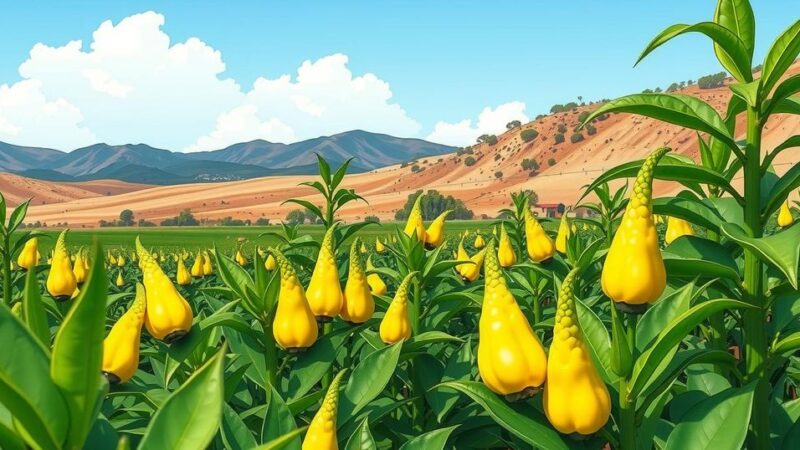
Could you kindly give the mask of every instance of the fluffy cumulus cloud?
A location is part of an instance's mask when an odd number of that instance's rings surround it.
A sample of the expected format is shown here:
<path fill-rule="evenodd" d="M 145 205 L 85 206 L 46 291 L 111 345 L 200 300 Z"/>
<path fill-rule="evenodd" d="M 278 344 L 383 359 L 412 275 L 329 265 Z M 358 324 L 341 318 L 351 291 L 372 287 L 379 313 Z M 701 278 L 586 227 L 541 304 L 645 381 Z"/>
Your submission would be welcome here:
<path fill-rule="evenodd" d="M 441 121 L 435 124 L 433 131 L 425 139 L 435 142 L 457 146 L 463 146 L 475 143 L 477 137 L 484 134 L 498 134 L 506 130 L 506 125 L 513 120 L 519 120 L 524 123 L 530 120 L 525 113 L 526 103 L 514 101 L 502 104 L 495 108 L 487 107 L 482 110 L 474 124 L 472 119 L 465 119 L 455 123 Z"/>

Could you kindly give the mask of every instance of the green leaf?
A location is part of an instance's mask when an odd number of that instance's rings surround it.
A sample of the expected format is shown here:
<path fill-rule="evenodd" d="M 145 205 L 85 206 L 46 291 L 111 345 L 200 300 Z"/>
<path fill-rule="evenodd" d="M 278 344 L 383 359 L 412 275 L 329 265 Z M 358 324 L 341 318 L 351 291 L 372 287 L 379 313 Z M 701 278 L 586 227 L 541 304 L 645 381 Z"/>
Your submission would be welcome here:
<path fill-rule="evenodd" d="M 257 446 L 255 438 L 242 419 L 230 405 L 226 404 L 224 406 L 221 427 L 221 436 L 226 449 L 233 450 L 249 450 Z"/>
<path fill-rule="evenodd" d="M 800 164 L 795 164 L 781 177 L 774 184 L 769 192 L 767 203 L 763 206 L 762 213 L 763 217 L 767 217 L 777 211 L 781 205 L 794 190 L 800 187 Z"/>
<path fill-rule="evenodd" d="M 761 97 L 764 98 L 766 94 L 772 91 L 772 89 L 798 56 L 800 52 L 800 19 L 794 23 L 778 37 L 769 50 L 763 64 L 761 75 Z"/>
<path fill-rule="evenodd" d="M 614 373 L 611 358 L 611 342 L 607 331 L 604 325 L 600 319 L 591 308 L 588 307 L 581 301 L 577 299 L 576 304 L 579 324 L 591 353 L 605 381 L 612 384 L 618 380 Z"/>
<path fill-rule="evenodd" d="M 792 353 L 800 348 L 800 332 L 795 332 L 783 338 L 779 341 L 774 344 L 770 352 L 775 355 L 782 355 L 788 353 Z"/>
<path fill-rule="evenodd" d="M 758 97 L 759 80 L 746 83 L 733 83 L 728 86 L 731 91 L 737 96 L 746 102 L 750 106 L 754 108 L 758 107 Z"/>
<path fill-rule="evenodd" d="M 656 214 L 670 216 L 683 219 L 693 224 L 718 232 L 720 226 L 724 220 L 718 211 L 705 202 L 695 199 L 683 197 L 666 197 L 653 199 L 653 213 Z"/>
<path fill-rule="evenodd" d="M 737 225 L 732 223 L 724 223 L 721 228 L 722 234 L 734 241 L 744 248 L 754 252 L 760 259 L 778 268 L 787 278 L 789 282 L 794 288 L 798 290 L 798 260 L 800 256 L 800 223 L 771 236 L 756 238 L 749 237 L 745 231 Z"/>
<path fill-rule="evenodd" d="M 283 435 L 284 436 L 279 437 L 259 446 L 255 450 L 281 450 L 288 447 L 292 443 L 302 435 L 302 433 L 309 427 L 305 426 Z"/>
<path fill-rule="evenodd" d="M 750 418 L 755 382 L 738 389 L 727 389 L 702 401 L 690 410 L 670 434 L 666 446 L 666 450 L 691 449 L 737 450 L 742 448 L 747 434 L 748 425 Z"/>
<path fill-rule="evenodd" d="M 439 385 L 438 388 L 447 388 L 456 390 L 466 395 L 483 408 L 496 423 L 535 448 L 543 450 L 561 450 L 570 448 L 559 434 L 550 425 L 544 415 L 526 404 L 509 404 L 502 400 L 482 383 L 469 381 L 450 381 Z"/>
<path fill-rule="evenodd" d="M 353 159 L 354 158 L 349 158 L 342 163 L 334 174 L 331 181 L 331 187 L 335 189 L 340 184 L 347 172 L 349 166 Z"/>
<path fill-rule="evenodd" d="M 691 330 L 713 314 L 727 310 L 749 308 L 754 306 L 735 300 L 725 299 L 715 299 L 698 304 L 674 319 L 664 328 L 649 348 L 641 354 L 634 365 L 628 395 L 635 399 L 654 374 L 659 366 L 666 361 L 666 357 L 671 353 Z"/>
<path fill-rule="evenodd" d="M 736 262 L 727 250 L 717 242 L 695 236 L 683 236 L 672 242 L 662 253 L 668 277 L 675 278 L 694 279 L 698 277 L 705 279 L 721 277 L 738 283 L 740 279 Z"/>
<path fill-rule="evenodd" d="M 651 41 L 637 60 L 637 64 L 651 52 L 665 43 L 678 36 L 688 33 L 700 33 L 706 35 L 714 42 L 715 50 L 720 57 L 718 58 L 723 67 L 739 81 L 752 81 L 751 64 L 751 58 L 745 43 L 735 34 L 730 30 L 714 22 L 702 22 L 693 25 L 679 24 L 669 26 Z"/>
<path fill-rule="evenodd" d="M 637 324 L 636 331 L 636 346 L 641 351 L 645 350 L 653 341 L 675 318 L 689 310 L 695 287 L 693 281 L 680 289 L 672 292 L 660 299 L 644 313 Z"/>
<path fill-rule="evenodd" d="M 339 413 L 341 417 L 349 417 L 354 415 L 380 394 L 393 376 L 402 350 L 402 341 L 393 345 L 377 350 L 359 362 L 353 370 L 344 389 L 344 394 L 340 402 Z"/>
<path fill-rule="evenodd" d="M 266 401 L 266 407 L 261 433 L 261 442 L 267 442 L 276 439 L 293 431 L 297 428 L 295 421 L 287 405 L 284 400 L 274 388 L 270 386 Z M 294 439 L 285 443 L 285 447 L 293 449 L 300 449 L 300 439 Z"/>
<path fill-rule="evenodd" d="M 717 5 L 714 17 L 715 22 L 733 32 L 743 43 L 748 54 L 752 58 L 755 42 L 755 18 L 749 0 L 720 0 Z M 723 57 L 715 44 L 715 52 L 718 58 Z"/>
<path fill-rule="evenodd" d="M 766 172 L 767 168 L 771 165 L 771 163 L 778 154 L 787 149 L 796 147 L 800 147 L 800 135 L 795 135 L 788 138 L 783 142 L 774 148 L 765 158 L 762 164 L 762 172 Z M 798 75 L 792 78 L 797 78 L 799 86 L 800 84 L 800 73 Z"/>
<path fill-rule="evenodd" d="M 633 349 L 629 344 L 626 335 L 626 330 L 622 323 L 622 319 L 616 307 L 612 301 L 611 308 L 611 325 L 612 329 L 611 352 L 611 364 L 612 370 L 617 376 L 628 378 L 633 366 Z"/>
<path fill-rule="evenodd" d="M 729 133 L 726 124 L 713 107 L 703 101 L 691 96 L 679 94 L 635 94 L 616 99 L 606 103 L 591 113 L 582 125 L 590 122 L 600 115 L 613 112 L 624 112 L 646 116 L 665 122 L 707 133 L 715 137 L 731 148 L 736 147 L 736 143 Z"/>
<path fill-rule="evenodd" d="M 61 448 L 67 434 L 69 422 L 69 413 L 65 402 L 58 388 L 49 377 L 49 358 L 46 350 L 41 344 L 11 312 L 4 304 L 0 304 L 0 342 L 7 346 L 13 345 L 14 351 L 0 351 L 0 403 L 13 411 L 16 426 L 30 447 L 52 450 Z"/>
<path fill-rule="evenodd" d="M 345 446 L 345 450 L 377 450 L 377 446 L 369 428 L 369 419 L 364 419 L 358 429 L 350 438 Z"/>
<path fill-rule="evenodd" d="M 143 450 L 195 450 L 207 447 L 216 434 L 220 424 L 224 401 L 224 359 L 227 346 L 224 346 L 200 368 L 179 388 L 174 392 L 169 397 L 153 416 L 138 447 Z"/>
<path fill-rule="evenodd" d="M 13 211 L 9 217 L 9 221 L 7 229 L 6 229 L 9 234 L 16 230 L 18 226 L 22 223 L 27 213 L 28 208 L 30 204 L 31 200 L 29 199 L 22 203 L 17 206 Z"/>
<path fill-rule="evenodd" d="M 400 450 L 443 450 L 451 434 L 459 425 L 449 427 L 430 431 L 415 437 L 406 442 L 403 446 L 400 447 Z"/>
<path fill-rule="evenodd" d="M 45 348 L 49 349 L 50 343 L 50 331 L 47 319 L 46 311 L 41 296 L 39 283 L 36 274 L 36 270 L 29 270 L 26 275 L 24 295 L 23 298 L 23 313 L 26 324 L 31 332 L 42 344 Z"/>
<path fill-rule="evenodd" d="M 327 186 L 331 184 L 331 171 L 330 166 L 323 156 L 318 153 L 314 155 L 316 155 L 318 163 L 319 174 Z"/>
<path fill-rule="evenodd" d="M 403 352 L 412 353 L 417 351 L 424 350 L 433 344 L 446 342 L 453 343 L 460 343 L 464 341 L 459 338 L 440 331 L 428 331 L 411 337 L 411 338 L 403 343 Z"/>
<path fill-rule="evenodd" d="M 70 425 L 66 445 L 71 448 L 81 448 L 94 422 L 96 413 L 95 408 L 99 393 L 98 389 L 102 381 L 103 342 L 105 334 L 106 294 L 108 287 L 108 280 L 105 269 L 104 258 L 101 247 L 96 244 L 93 249 L 91 257 L 92 265 L 86 282 L 56 334 L 53 346 L 50 371 L 51 378 L 58 387 L 66 401 L 70 417 Z"/>

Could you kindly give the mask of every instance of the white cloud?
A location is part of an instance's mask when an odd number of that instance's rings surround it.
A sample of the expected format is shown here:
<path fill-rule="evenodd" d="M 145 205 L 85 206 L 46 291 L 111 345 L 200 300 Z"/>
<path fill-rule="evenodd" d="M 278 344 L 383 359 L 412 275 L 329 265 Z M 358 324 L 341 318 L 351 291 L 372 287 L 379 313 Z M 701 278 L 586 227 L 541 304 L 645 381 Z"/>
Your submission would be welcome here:
<path fill-rule="evenodd" d="M 434 142 L 457 146 L 461 146 L 473 144 L 478 136 L 485 134 L 498 134 L 506 130 L 506 124 L 514 120 L 519 120 L 525 124 L 529 119 L 525 112 L 526 105 L 522 102 L 516 101 L 502 104 L 493 109 L 486 106 L 478 116 L 477 122 L 474 127 L 471 119 L 466 119 L 453 123 L 441 121 L 436 123 L 433 131 L 425 138 Z"/>
<path fill-rule="evenodd" d="M 127 17 L 117 23 L 105 21 L 95 30 L 87 47 L 78 39 L 59 46 L 37 43 L 19 69 L 22 80 L 10 85 L 0 85 L 0 140 L 29 145 L 45 145 L 67 150 L 99 141 L 113 143 L 142 142 L 167 149 L 193 151 L 213 149 L 254 138 L 288 142 L 356 129 L 406 136 L 417 136 L 422 126 L 393 101 L 390 84 L 371 73 L 353 74 L 348 66 L 348 57 L 343 54 L 333 54 L 314 61 L 305 61 L 294 76 L 288 74 L 272 79 L 260 76 L 249 90 L 243 89 L 233 79 L 223 76 L 226 69 L 222 53 L 194 36 L 183 42 L 173 42 L 163 30 L 164 16 L 153 11 Z"/>

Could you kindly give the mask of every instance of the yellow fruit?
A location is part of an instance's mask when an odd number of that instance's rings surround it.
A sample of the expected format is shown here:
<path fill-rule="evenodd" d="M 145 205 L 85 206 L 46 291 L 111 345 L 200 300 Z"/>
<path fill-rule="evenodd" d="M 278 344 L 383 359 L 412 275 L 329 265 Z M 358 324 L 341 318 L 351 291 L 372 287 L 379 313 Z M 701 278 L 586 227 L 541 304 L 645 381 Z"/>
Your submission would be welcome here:
<path fill-rule="evenodd" d="M 76 254 L 75 262 L 73 266 L 73 274 L 76 280 L 78 286 L 81 286 L 86 280 L 88 273 L 88 263 L 87 258 L 83 251 L 84 250 L 79 250 Z"/>
<path fill-rule="evenodd" d="M 474 242 L 474 247 L 477 249 L 482 249 L 486 245 L 482 235 L 478 234 L 475 239 Z"/>
<path fill-rule="evenodd" d="M 360 247 L 360 251 L 362 254 L 366 254 L 368 253 L 368 249 L 365 244 L 362 243 Z"/>
<path fill-rule="evenodd" d="M 120 255 L 117 260 L 117 266 L 120 267 L 124 267 L 126 261 L 123 255 Z"/>
<path fill-rule="evenodd" d="M 561 217 L 561 218 L 556 238 L 555 244 L 557 251 L 563 254 L 567 254 L 567 242 L 571 235 L 573 231 L 571 229 L 566 212 L 564 212 Z"/>
<path fill-rule="evenodd" d="M 169 343 L 176 341 L 188 333 L 192 326 L 193 314 L 190 306 L 150 253 L 143 246 L 137 236 L 136 241 L 136 250 L 142 267 L 143 279 L 147 300 L 145 320 L 145 327 L 154 338 Z"/>
<path fill-rule="evenodd" d="M 276 261 L 273 255 L 272 254 L 268 254 L 265 261 L 265 266 L 266 270 L 271 272 L 272 271 L 277 267 Z"/>
<path fill-rule="evenodd" d="M 340 314 L 344 320 L 355 324 L 363 323 L 370 319 L 374 313 L 375 305 L 365 273 L 364 265 L 358 249 L 359 238 L 356 238 L 351 246 L 348 277 L 345 287 L 342 308 Z"/>
<path fill-rule="evenodd" d="M 526 206 L 524 216 L 525 223 L 526 243 L 527 251 L 530 258 L 536 262 L 544 262 L 552 258 L 555 252 L 555 245 L 553 241 L 527 207 Z"/>
<path fill-rule="evenodd" d="M 387 344 L 392 344 L 410 338 L 412 333 L 412 329 L 409 315 L 408 302 L 408 289 L 417 272 L 411 272 L 402 281 L 379 326 L 379 333 L 383 342 Z"/>
<path fill-rule="evenodd" d="M 609 418 L 611 409 L 610 395 L 592 360 L 579 321 L 573 293 L 573 284 L 578 269 L 573 269 L 564 279 L 558 296 L 553 337 L 548 356 L 547 373 L 547 382 L 544 387 L 543 406 L 546 415 L 551 424 L 560 432 L 566 434 L 578 433 L 584 435 L 592 435 L 605 425 Z"/>
<path fill-rule="evenodd" d="M 72 263 L 65 242 L 65 237 L 68 230 L 64 229 L 59 236 L 55 245 L 53 259 L 46 283 L 48 291 L 53 298 L 58 301 L 63 301 L 68 300 L 77 287 L 77 283 L 72 268 Z"/>
<path fill-rule="evenodd" d="M 462 237 L 459 242 L 459 243 L 455 258 L 458 261 L 470 261 L 470 257 L 464 248 L 463 241 L 464 238 Z M 460 264 L 453 267 L 460 276 L 464 277 L 463 273 L 463 269 L 470 265 L 468 264 Z"/>
<path fill-rule="evenodd" d="M 787 200 L 781 205 L 777 219 L 778 225 L 783 228 L 789 227 L 794 221 L 792 214 L 790 210 L 788 200 Z"/>
<path fill-rule="evenodd" d="M 469 260 L 474 264 L 469 264 L 461 265 L 460 273 L 464 281 L 469 282 L 475 282 L 479 277 L 486 253 L 486 247 L 470 257 Z"/>
<path fill-rule="evenodd" d="M 657 300 L 666 286 L 666 273 L 659 246 L 657 233 L 653 218 L 651 200 L 653 172 L 659 160 L 669 149 L 661 148 L 649 155 L 643 164 L 635 180 L 634 189 L 619 227 L 614 236 L 603 267 L 601 281 L 602 288 L 606 295 L 616 302 L 631 305 L 642 305 Z"/>
<path fill-rule="evenodd" d="M 177 264 L 176 279 L 177 284 L 183 286 L 190 285 L 192 281 L 192 276 L 186 266 L 183 257 L 179 257 Z"/>
<path fill-rule="evenodd" d="M 306 297 L 313 313 L 322 321 L 327 321 L 339 314 L 342 308 L 343 297 L 335 255 L 334 244 L 334 233 L 337 225 L 333 224 L 325 233 L 311 278 L 306 293 Z"/>
<path fill-rule="evenodd" d="M 422 193 L 416 199 L 411 211 L 404 229 L 405 234 L 409 236 L 416 235 L 418 240 L 421 242 L 425 242 L 425 229 L 422 216 L 421 207 Z"/>
<path fill-rule="evenodd" d="M 387 287 L 385 283 L 377 273 L 371 273 L 367 275 L 367 281 L 370 288 L 372 294 L 381 296 L 386 294 L 387 290 Z M 366 270 L 369 271 L 374 270 L 375 268 L 371 260 L 371 255 L 367 257 Z"/>
<path fill-rule="evenodd" d="M 130 380 L 137 370 L 139 361 L 140 341 L 141 328 L 146 314 L 146 301 L 145 288 L 137 282 L 135 299 L 129 308 L 116 322 L 103 342 L 103 357 L 102 370 L 111 383 L 124 383 Z"/>
<path fill-rule="evenodd" d="M 235 256 L 235 260 L 239 265 L 243 267 L 247 265 L 248 264 L 248 260 L 244 255 L 240 249 L 237 249 Z"/>
<path fill-rule="evenodd" d="M 386 249 L 384 244 L 381 242 L 380 238 L 376 238 L 375 248 L 376 252 L 380 254 L 384 253 Z"/>
<path fill-rule="evenodd" d="M 509 289 L 498 262 L 493 242 L 489 242 L 486 252 L 485 292 L 479 322 L 479 336 L 477 362 L 480 376 L 484 383 L 495 393 L 503 395 L 528 396 L 534 393 L 545 382 L 547 367 L 547 358 L 541 343 L 528 322 Z"/>
<path fill-rule="evenodd" d="M 668 245 L 681 236 L 693 236 L 694 232 L 690 224 L 686 221 L 682 219 L 669 216 L 665 237 L 665 243 Z"/>
<path fill-rule="evenodd" d="M 209 276 L 213 275 L 214 271 L 213 266 L 210 255 L 206 252 L 203 252 L 203 264 L 202 268 L 203 272 L 203 276 Z"/>
<path fill-rule="evenodd" d="M 321 406 L 310 423 L 305 437 L 302 443 L 302 450 L 338 450 L 337 425 L 337 419 L 338 397 L 342 378 L 347 369 L 343 369 L 335 376 L 327 390 L 325 397 Z"/>
<path fill-rule="evenodd" d="M 447 217 L 453 210 L 447 210 L 443 212 L 433 221 L 425 232 L 425 247 L 430 250 L 439 247 L 444 240 L 445 234 L 445 221 Z"/>
<path fill-rule="evenodd" d="M 517 259 L 511 241 L 504 225 L 501 224 L 501 231 L 498 249 L 498 260 L 501 267 L 506 268 L 510 267 L 517 263 Z"/>
<path fill-rule="evenodd" d="M 122 274 L 122 270 L 118 270 L 118 275 L 115 281 L 115 285 L 119 288 L 124 287 L 125 283 L 125 281 Z"/>
<path fill-rule="evenodd" d="M 268 250 L 274 255 L 280 268 L 281 281 L 277 307 L 273 323 L 273 335 L 277 343 L 284 349 L 291 351 L 301 350 L 310 347 L 316 340 L 318 335 L 317 322 L 306 298 L 304 289 L 298 278 L 292 265 L 279 250 L 272 248 Z"/>
<path fill-rule="evenodd" d="M 202 277 L 204 274 L 203 270 L 204 264 L 204 257 L 202 253 L 198 252 L 191 269 L 190 273 L 192 277 Z"/>
<path fill-rule="evenodd" d="M 31 270 L 39 263 L 38 242 L 38 237 L 34 237 L 26 241 L 22 250 L 18 256 L 17 261 L 17 265 L 24 270 Z"/>

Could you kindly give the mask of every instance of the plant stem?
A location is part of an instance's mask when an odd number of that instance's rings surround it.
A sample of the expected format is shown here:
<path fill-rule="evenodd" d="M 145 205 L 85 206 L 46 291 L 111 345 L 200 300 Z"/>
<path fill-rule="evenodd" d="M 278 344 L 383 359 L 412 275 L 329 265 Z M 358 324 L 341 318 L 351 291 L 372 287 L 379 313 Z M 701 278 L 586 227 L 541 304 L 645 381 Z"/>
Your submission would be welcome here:
<path fill-rule="evenodd" d="M 272 324 L 267 320 L 261 320 L 260 322 L 263 330 L 265 347 L 264 352 L 264 358 L 266 369 L 266 376 L 265 383 L 276 388 L 278 366 L 277 359 L 277 350 L 275 340 L 272 331 Z"/>
<path fill-rule="evenodd" d="M 620 378 L 619 385 L 620 420 L 618 425 L 620 433 L 620 450 L 636 450 L 636 401 L 630 398 L 628 390 L 629 379 L 630 373 L 625 376 Z M 626 323 L 626 338 L 628 346 L 631 350 L 632 355 L 635 359 L 635 340 L 637 316 L 628 313 Z"/>
<path fill-rule="evenodd" d="M 323 377 L 322 381 L 322 385 L 323 389 L 327 389 L 331 382 L 333 377 L 333 372 L 334 368 L 333 363 Z M 333 328 L 333 322 L 325 322 L 322 326 L 322 337 L 328 334 L 330 334 Z"/>
<path fill-rule="evenodd" d="M 3 293 L 5 305 L 10 307 L 12 298 L 11 281 L 11 258 L 12 260 L 9 235 L 4 235 L 4 242 L 5 258 L 3 258 Z"/>
<path fill-rule="evenodd" d="M 746 383 L 757 381 L 751 417 L 753 448 L 769 448 L 769 388 L 764 377 L 764 366 L 767 354 L 767 343 L 765 325 L 766 321 L 762 295 L 762 268 L 760 260 L 754 252 L 744 249 L 744 287 L 746 295 L 745 301 L 757 307 L 745 311 L 743 315 L 746 373 Z M 748 106 L 747 115 L 747 143 L 745 151 L 744 172 L 745 205 L 744 217 L 747 230 L 753 238 L 760 238 L 762 233 L 760 188 L 761 186 L 760 163 L 761 126 L 758 110 Z"/>

